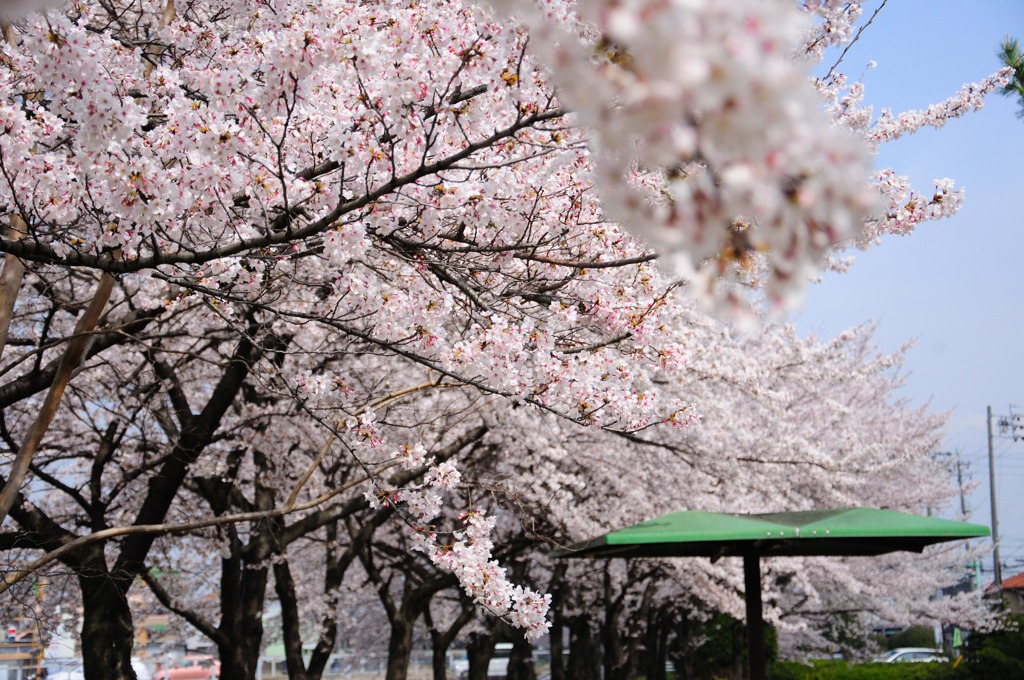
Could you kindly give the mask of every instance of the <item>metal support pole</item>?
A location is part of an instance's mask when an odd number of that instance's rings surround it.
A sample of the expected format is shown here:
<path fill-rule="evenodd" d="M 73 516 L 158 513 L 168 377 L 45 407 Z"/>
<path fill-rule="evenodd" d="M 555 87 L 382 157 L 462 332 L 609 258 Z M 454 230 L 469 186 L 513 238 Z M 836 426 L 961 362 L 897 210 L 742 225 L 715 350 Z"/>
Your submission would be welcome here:
<path fill-rule="evenodd" d="M 955 453 L 957 457 L 956 461 L 957 479 L 960 498 L 961 516 L 961 520 L 965 520 L 968 514 L 966 501 L 966 497 L 963 479 L 962 461 L 959 450 Z M 965 544 L 965 550 L 967 547 Z"/>
<path fill-rule="evenodd" d="M 988 455 L 991 509 L 991 522 L 993 546 L 993 561 L 994 583 L 997 588 L 1001 588 L 1001 568 L 999 550 L 999 541 L 996 494 L 996 480 L 994 464 L 994 451 L 992 421 L 992 407 L 987 406 Z"/>
<path fill-rule="evenodd" d="M 766 680 L 766 666 L 760 564 L 760 557 L 754 554 L 744 556 L 744 571 L 746 615 L 748 646 L 748 664 L 750 680 Z"/>

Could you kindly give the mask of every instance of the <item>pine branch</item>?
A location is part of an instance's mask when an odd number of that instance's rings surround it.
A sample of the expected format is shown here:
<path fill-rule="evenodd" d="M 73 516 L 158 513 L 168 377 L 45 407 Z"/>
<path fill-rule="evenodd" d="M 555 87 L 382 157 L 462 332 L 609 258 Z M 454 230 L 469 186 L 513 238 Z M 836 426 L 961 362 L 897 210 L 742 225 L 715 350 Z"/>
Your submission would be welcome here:
<path fill-rule="evenodd" d="M 1005 96 L 1013 96 L 1017 98 L 1020 105 L 1017 116 L 1024 120 L 1024 54 L 1017 39 L 1010 36 L 1006 36 L 997 51 L 997 55 L 1003 65 L 1012 68 L 1014 72 L 1013 77 L 1000 92 Z"/>

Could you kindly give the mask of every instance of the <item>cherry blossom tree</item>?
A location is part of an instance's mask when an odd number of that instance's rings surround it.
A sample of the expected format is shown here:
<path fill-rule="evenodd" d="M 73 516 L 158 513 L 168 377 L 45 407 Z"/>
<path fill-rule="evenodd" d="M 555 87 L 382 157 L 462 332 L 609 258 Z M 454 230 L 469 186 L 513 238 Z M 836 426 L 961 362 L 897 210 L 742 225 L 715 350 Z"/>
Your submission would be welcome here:
<path fill-rule="evenodd" d="M 549 503 L 572 503 L 573 512 L 545 512 L 567 521 L 565 531 L 576 540 L 680 508 L 735 512 L 767 512 L 865 504 L 924 514 L 947 505 L 954 491 L 949 470 L 931 456 L 941 438 L 943 418 L 898 400 L 900 355 L 882 355 L 871 348 L 869 326 L 825 342 L 798 339 L 791 328 L 779 328 L 759 338 L 716 342 L 713 323 L 707 325 L 709 335 L 696 344 L 709 350 L 700 361 L 692 360 L 679 387 L 717 410 L 706 409 L 700 426 L 663 440 L 647 432 L 632 436 L 628 447 L 617 437 L 579 442 L 582 451 L 553 453 L 554 465 L 542 468 L 533 488 L 518 484 L 516 502 L 523 507 L 530 492 Z M 958 621 L 967 626 L 988 625 L 985 612 L 966 600 L 931 601 L 938 584 L 956 584 L 970 558 L 961 545 L 934 549 L 922 558 L 774 559 L 766 562 L 765 586 L 770 618 L 779 627 L 782 646 L 788 653 L 828 647 L 822 636 L 830 611 L 842 611 L 861 617 L 879 616 L 894 622 L 920 619 Z M 715 610 L 743 618 L 743 580 L 739 565 L 693 559 L 667 563 L 666 574 L 655 582 L 656 601 L 670 603 L 678 618 L 698 620 Z M 592 566 L 574 566 L 561 586 L 571 592 L 564 617 L 609 626 L 610 602 L 627 595 L 628 578 L 609 590 L 600 577 L 590 578 Z M 636 617 L 647 618 L 642 582 L 629 594 Z M 633 624 L 617 629 L 619 640 L 627 640 L 645 627 Z M 537 457 L 513 456 L 538 467 Z M 573 470 L 570 465 L 582 456 L 587 464 Z M 634 449 L 640 435 L 647 440 L 643 449 Z"/>
<path fill-rule="evenodd" d="M 878 500 L 862 470 L 919 461 L 920 449 L 899 449 L 911 432 L 931 432 L 918 413 L 882 423 L 870 384 L 835 405 L 831 385 L 873 376 L 878 360 L 862 353 L 844 363 L 851 337 L 818 345 L 783 329 L 744 339 L 699 306 L 768 323 L 755 299 L 785 310 L 839 245 L 867 246 L 883 232 L 903 232 L 957 209 L 961 195 L 947 179 L 922 195 L 892 170 L 869 175 L 871 152 L 879 144 L 972 110 L 1010 75 L 1003 71 L 924 111 L 874 116 L 836 68 L 811 81 L 807 70 L 829 47 L 852 39 L 857 3 L 807 2 L 803 13 L 787 2 L 410 2 L 175 0 L 139 3 L 74 1 L 41 13 L 5 8 L 0 66 L 0 201 L 7 224 L 0 316 L 4 461 L 0 511 L 12 564 L 5 590 L 37 572 L 73 579 L 81 599 L 86 676 L 131 678 L 132 611 L 128 593 L 142 586 L 218 644 L 228 677 L 250 677 L 263 629 L 258 617 L 272 576 L 281 602 L 300 602 L 289 555 L 329 539 L 319 588 L 334 593 L 353 559 L 371 576 L 370 545 L 379 520 L 388 516 L 429 567 L 450 574 L 466 597 L 535 638 L 547 628 L 547 596 L 511 581 L 494 553 L 496 520 L 504 516 L 536 534 L 529 517 L 548 507 L 550 536 L 569 538 L 676 503 L 756 508 L 768 498 L 798 505 L 837 499 Z M 187 547 L 213 545 L 219 566 L 217 607 L 201 612 L 154 576 L 153 566 L 173 567 Z M 730 601 L 729 575 L 690 569 L 691 577 L 718 584 L 712 607 Z M 495 445 L 494 478 L 473 464 Z M 841 434 L 824 423 L 841 422 L 844 408 L 860 419 Z M 942 489 L 923 488 L 900 506 L 933 500 Z M 317 610 L 328 647 L 334 612 Z M 601 482 L 620 507 L 586 494 Z M 687 482 L 664 495 L 665 475 Z M 892 436 L 863 439 L 861 425 Z"/>

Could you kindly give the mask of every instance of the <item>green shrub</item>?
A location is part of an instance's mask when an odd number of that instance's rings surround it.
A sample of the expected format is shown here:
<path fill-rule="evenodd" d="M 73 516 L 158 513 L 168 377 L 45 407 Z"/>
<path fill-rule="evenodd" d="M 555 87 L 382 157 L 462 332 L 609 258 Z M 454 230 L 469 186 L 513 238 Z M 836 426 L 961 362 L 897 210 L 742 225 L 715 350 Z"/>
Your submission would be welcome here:
<path fill-rule="evenodd" d="M 923 626 L 914 626 L 893 635 L 885 639 L 885 648 L 888 650 L 904 647 L 916 647 L 935 648 L 936 644 L 935 639 L 935 633 L 933 627 Z"/>
<path fill-rule="evenodd" d="M 686 680 L 704 680 L 729 675 L 732 668 L 746 668 L 748 655 L 745 623 L 722 613 L 718 613 L 701 629 L 705 639 L 698 647 L 673 653 L 672 657 L 677 670 L 676 677 Z M 765 652 L 766 662 L 770 666 L 777 656 L 778 647 L 775 627 L 765 625 Z"/>
<path fill-rule="evenodd" d="M 950 664 L 942 663 L 868 663 L 854 664 L 841 660 L 815 661 L 808 665 L 799 662 L 781 661 L 776 663 L 770 676 L 774 680 L 955 680 L 964 676 Z"/>
<path fill-rule="evenodd" d="M 1007 616 L 1005 629 L 986 634 L 972 633 L 968 639 L 965 650 L 964 677 L 974 680 L 1009 680 L 1017 678 L 1024 678 L 1024 615 Z"/>

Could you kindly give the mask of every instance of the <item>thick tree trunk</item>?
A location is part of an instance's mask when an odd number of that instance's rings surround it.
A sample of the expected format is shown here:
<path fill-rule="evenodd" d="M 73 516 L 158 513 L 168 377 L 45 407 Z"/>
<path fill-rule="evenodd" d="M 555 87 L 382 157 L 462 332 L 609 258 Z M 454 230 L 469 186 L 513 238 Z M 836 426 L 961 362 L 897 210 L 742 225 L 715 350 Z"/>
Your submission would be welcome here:
<path fill-rule="evenodd" d="M 552 614 L 552 626 L 549 633 L 550 647 L 550 674 L 551 680 L 566 680 L 563 639 L 565 627 L 565 623 L 563 610 L 567 586 L 565 579 L 568 567 L 563 560 L 554 570 L 547 590 L 552 594 L 551 610 Z"/>
<path fill-rule="evenodd" d="M 444 589 L 458 584 L 453 574 L 444 574 L 416 585 L 411 582 L 407 571 L 402 584 L 403 591 L 400 604 L 396 603 L 390 589 L 390 579 L 385 580 L 374 559 L 373 551 L 367 546 L 362 546 L 357 551 L 370 580 L 374 585 L 388 617 L 391 629 L 389 639 L 388 658 L 386 680 L 406 680 L 409 665 L 416 620 L 424 613 L 434 595 Z M 386 517 L 386 513 L 377 513 L 374 519 Z"/>
<path fill-rule="evenodd" d="M 410 661 L 415 619 L 406 615 L 403 610 L 391 620 L 391 630 L 388 649 L 388 662 L 386 674 L 386 680 L 406 680 Z"/>
<path fill-rule="evenodd" d="M 218 646 L 218 651 L 221 663 L 219 680 L 255 680 L 259 661 L 260 650 L 259 648 L 262 641 L 262 633 L 251 638 L 237 636 L 234 641 Z"/>
<path fill-rule="evenodd" d="M 136 680 L 130 662 L 134 633 L 131 610 L 127 602 L 126 593 L 132 582 L 131 576 L 122 572 L 110 573 L 105 560 L 106 542 L 98 542 L 84 546 L 63 558 L 64 564 L 76 573 L 82 599 L 83 615 L 81 643 L 85 680 Z M 46 551 L 54 550 L 75 537 L 19 495 L 11 515 L 26 532 L 21 543 Z"/>
<path fill-rule="evenodd" d="M 134 638 L 134 631 L 131 612 L 126 596 L 127 588 L 122 586 L 105 568 L 102 558 L 103 546 L 97 546 L 93 552 L 98 552 L 97 569 L 79 571 L 78 581 L 82 597 L 83 613 L 81 640 L 84 673 L 86 680 L 137 680 L 130 661 Z"/>
<path fill-rule="evenodd" d="M 248 554 L 268 552 L 274 544 L 271 522 L 254 522 L 249 529 L 249 542 L 243 545 L 237 527 L 230 525 L 222 529 L 228 540 L 230 551 L 221 561 L 220 604 L 221 620 L 214 637 L 217 644 L 221 662 L 220 677 L 224 680 L 255 680 L 263 641 L 263 611 L 269 576 L 269 568 L 262 563 L 253 563 Z M 262 481 L 268 469 L 267 458 L 257 449 L 253 449 L 252 456 L 257 472 L 254 482 L 253 509 L 266 510 L 274 506 L 274 492 Z M 230 511 L 231 487 L 226 481 L 204 479 L 199 483 L 215 515 L 222 515 Z M 236 468 L 244 454 L 239 450 L 229 456 L 229 469 Z"/>
<path fill-rule="evenodd" d="M 608 680 L 621 680 L 622 671 L 626 663 L 619 628 L 619 620 L 622 610 L 621 599 L 612 599 L 609 573 L 606 569 L 605 576 L 605 615 L 600 628 L 600 633 L 602 652 L 603 679 Z"/>
<path fill-rule="evenodd" d="M 462 610 L 454 623 L 447 629 L 443 631 L 438 631 L 433 622 L 429 606 L 424 610 L 424 616 L 431 639 L 432 657 L 432 680 L 447 680 L 447 654 L 448 650 L 460 631 L 472 620 L 475 613 L 475 606 L 466 598 L 462 604 Z"/>
<path fill-rule="evenodd" d="M 488 667 L 493 656 L 496 640 L 495 636 L 476 633 L 471 635 L 467 647 L 467 653 L 469 664 L 468 680 L 487 680 Z"/>
<path fill-rule="evenodd" d="M 570 640 L 570 653 L 567 674 L 567 680 L 593 680 L 601 677 L 601 655 L 586 616 L 581 615 L 573 617 L 569 620 Z"/>
<path fill-rule="evenodd" d="M 221 621 L 216 639 L 221 663 L 220 679 L 225 680 L 255 680 L 263 639 L 262 613 L 268 576 L 266 568 L 244 569 L 237 583 L 228 584 L 233 592 L 226 592 L 222 584 Z"/>
<path fill-rule="evenodd" d="M 509 662 L 507 680 L 537 680 L 536 672 L 533 661 L 532 650 L 532 645 L 523 638 L 521 637 L 514 643 Z"/>
<path fill-rule="evenodd" d="M 637 680 L 640 672 L 641 658 L 640 650 L 642 646 L 643 632 L 637 632 L 630 637 L 626 649 L 626 663 L 621 675 L 624 680 Z M 638 628 L 642 631 L 648 621 L 653 601 L 655 586 L 653 582 L 646 587 L 639 609 L 632 614 L 631 620 L 635 625 L 629 627 L 632 629 Z"/>
<path fill-rule="evenodd" d="M 238 594 L 233 594 L 227 607 L 222 599 L 221 611 L 224 618 L 219 628 L 218 650 L 221 662 L 220 680 L 255 680 L 257 672 L 263 639 L 262 613 L 268 576 L 266 568 L 244 570 Z"/>
<path fill-rule="evenodd" d="M 556 591 L 553 602 L 552 626 L 549 633 L 550 647 L 550 674 L 551 680 L 567 680 L 566 668 L 564 657 L 564 647 L 563 640 L 565 625 L 560 599 Z"/>
<path fill-rule="evenodd" d="M 319 680 L 325 669 L 336 646 L 338 629 L 336 614 L 338 592 L 348 566 L 355 557 L 354 551 L 349 551 L 339 559 L 334 547 L 337 537 L 337 522 L 326 524 L 325 558 L 326 564 L 325 572 L 324 595 L 327 606 L 327 610 L 321 622 L 319 637 L 310 657 L 308 666 L 302 675 L 289 676 L 294 680 Z M 291 626 L 292 633 L 285 632 L 285 637 L 298 642 L 285 643 L 298 647 L 299 661 L 301 661 L 301 629 L 297 624 Z M 293 609 L 297 614 L 297 600 L 293 581 L 289 586 Z M 286 560 L 279 563 L 287 570 L 290 580 L 290 569 Z"/>
<path fill-rule="evenodd" d="M 302 645 L 299 614 L 294 581 L 287 560 L 282 560 L 274 564 L 275 588 L 281 607 L 282 629 L 284 643 L 286 664 L 289 680 L 309 680 L 309 675 L 306 671 L 302 655 Z"/>
<path fill-rule="evenodd" d="M 668 658 L 668 641 L 670 630 L 662 611 L 654 611 L 648 618 L 648 624 L 645 636 L 645 645 L 647 649 L 644 666 L 647 680 L 666 680 L 666 674 L 665 668 Z M 679 674 L 683 669 L 681 665 L 677 670 L 677 677 L 687 677 Z"/>
<path fill-rule="evenodd" d="M 431 668 L 433 680 L 447 680 L 447 647 L 432 646 Z"/>

